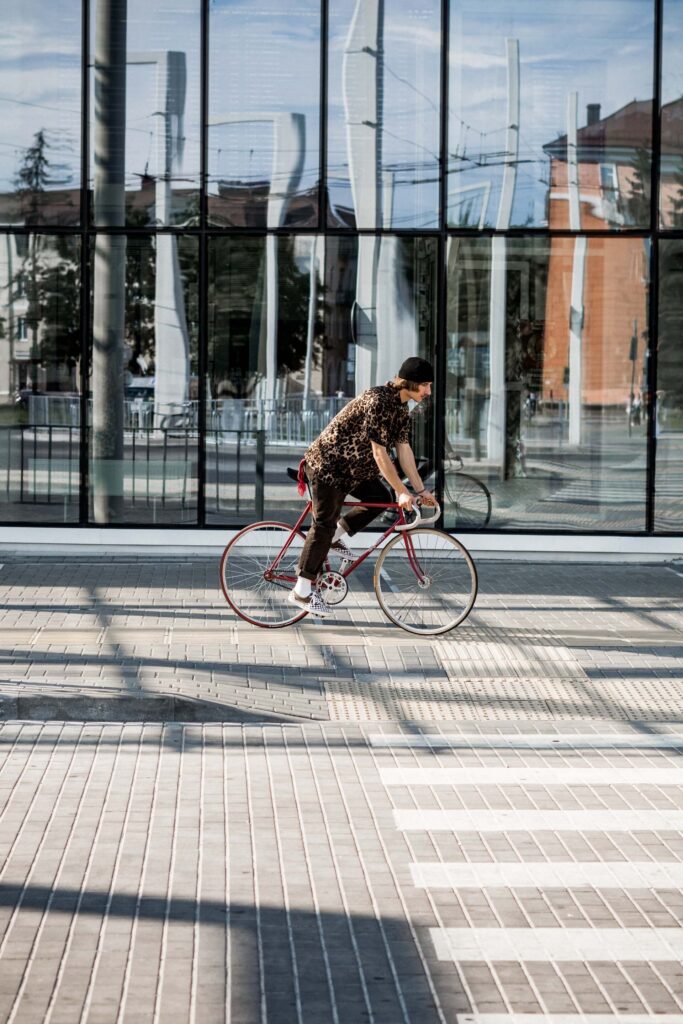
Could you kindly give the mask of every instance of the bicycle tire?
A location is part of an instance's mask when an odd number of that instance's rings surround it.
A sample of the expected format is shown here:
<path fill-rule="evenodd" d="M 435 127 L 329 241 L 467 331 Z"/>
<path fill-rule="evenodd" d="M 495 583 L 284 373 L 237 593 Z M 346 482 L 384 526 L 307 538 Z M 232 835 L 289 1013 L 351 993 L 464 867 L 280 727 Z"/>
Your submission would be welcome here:
<path fill-rule="evenodd" d="M 376 562 L 373 583 L 378 602 L 383 612 L 392 622 L 408 632 L 419 635 L 438 635 L 449 631 L 462 623 L 468 616 L 476 600 L 478 589 L 478 578 L 475 565 L 469 553 L 462 543 L 446 532 L 428 527 L 418 527 L 390 540 L 382 550 Z M 417 572 L 409 553 L 409 544 L 415 553 L 417 565 L 424 578 L 419 582 Z"/>
<path fill-rule="evenodd" d="M 485 484 L 477 478 L 466 473 L 457 472 L 450 477 L 453 482 L 450 488 L 447 474 L 444 480 L 444 496 L 446 500 L 450 520 L 452 516 L 453 528 L 465 528 L 482 529 L 486 527 L 490 521 L 492 512 L 492 504 L 491 495 Z"/>
<path fill-rule="evenodd" d="M 289 536 L 293 533 L 292 527 L 280 522 L 263 521 L 246 527 L 234 536 L 224 550 L 220 562 L 220 586 L 226 601 L 240 618 L 260 628 L 282 628 L 300 621 L 309 612 L 299 611 L 287 601 L 296 580 L 296 565 L 305 537 L 300 531 L 294 532 L 294 538 L 278 568 L 278 574 L 274 580 L 267 580 L 266 573 Z"/>

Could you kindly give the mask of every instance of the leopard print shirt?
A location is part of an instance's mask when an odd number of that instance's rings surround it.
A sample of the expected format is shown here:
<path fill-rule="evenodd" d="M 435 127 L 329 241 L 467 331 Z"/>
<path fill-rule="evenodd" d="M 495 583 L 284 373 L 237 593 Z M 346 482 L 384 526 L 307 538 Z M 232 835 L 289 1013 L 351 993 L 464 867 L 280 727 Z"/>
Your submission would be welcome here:
<path fill-rule="evenodd" d="M 410 442 L 410 423 L 407 403 L 401 402 L 399 389 L 391 383 L 368 389 L 347 404 L 326 427 L 305 453 L 306 471 L 309 479 L 329 484 L 346 493 L 362 482 L 378 477 L 379 471 L 373 456 L 371 442 L 375 442 L 388 450 L 398 444 Z"/>

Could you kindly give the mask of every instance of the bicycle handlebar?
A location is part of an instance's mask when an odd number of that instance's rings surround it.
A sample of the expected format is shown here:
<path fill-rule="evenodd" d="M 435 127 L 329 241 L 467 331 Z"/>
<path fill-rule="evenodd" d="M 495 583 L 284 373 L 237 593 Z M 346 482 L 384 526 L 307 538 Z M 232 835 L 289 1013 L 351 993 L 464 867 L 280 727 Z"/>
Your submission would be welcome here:
<path fill-rule="evenodd" d="M 430 525 L 437 521 L 440 515 L 441 511 L 439 504 L 430 505 L 422 504 L 418 499 L 413 504 L 413 511 L 415 514 L 415 519 L 410 522 L 394 526 L 397 531 L 407 531 L 413 529 L 419 525 Z M 421 509 L 428 509 L 430 514 L 426 517 L 422 515 Z"/>

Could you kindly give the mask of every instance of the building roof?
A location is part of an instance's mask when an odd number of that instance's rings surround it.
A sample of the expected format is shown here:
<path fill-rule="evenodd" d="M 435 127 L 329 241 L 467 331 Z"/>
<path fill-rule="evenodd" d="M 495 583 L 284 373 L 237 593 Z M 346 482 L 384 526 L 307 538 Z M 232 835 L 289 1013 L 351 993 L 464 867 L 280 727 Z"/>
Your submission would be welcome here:
<path fill-rule="evenodd" d="M 577 143 L 583 161 L 590 161 L 592 152 L 596 157 L 606 149 L 624 149 L 631 153 L 638 148 L 650 148 L 652 131 L 652 101 L 634 99 L 613 113 L 580 128 L 577 133 Z M 676 154 L 683 157 L 683 97 L 662 106 L 661 116 L 661 142 L 663 154 Z M 545 144 L 543 148 L 548 155 L 566 161 L 567 135 L 563 134 L 553 141 Z"/>

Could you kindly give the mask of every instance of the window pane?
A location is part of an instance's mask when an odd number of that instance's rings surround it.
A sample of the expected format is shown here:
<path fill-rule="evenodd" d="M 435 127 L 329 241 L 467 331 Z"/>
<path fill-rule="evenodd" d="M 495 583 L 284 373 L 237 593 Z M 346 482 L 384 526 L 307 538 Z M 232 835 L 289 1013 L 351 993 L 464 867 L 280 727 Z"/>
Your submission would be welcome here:
<path fill-rule="evenodd" d="M 582 238 L 451 239 L 448 257 L 448 368 L 446 422 L 446 524 L 452 527 L 482 527 L 488 510 L 482 482 L 491 494 L 491 528 L 596 531 L 645 529 L 648 241 L 643 239 Z"/>
<path fill-rule="evenodd" d="M 395 0 L 330 0 L 328 134 L 328 168 L 329 224 L 365 228 L 409 228 L 438 226 L 439 188 L 440 0 L 422 0 L 418 3 Z"/>
<path fill-rule="evenodd" d="M 91 359 L 90 462 L 90 514 L 94 523 L 195 523 L 197 515 L 197 422 L 198 246 L 196 238 L 162 235 L 148 238 L 99 235 L 94 242 L 93 279 L 93 346 Z"/>
<path fill-rule="evenodd" d="M 3 4 L 0 52 L 0 122 L 2 126 L 2 143 L 0 147 L 0 223 L 19 225 L 76 225 L 80 218 L 81 74 L 81 5 L 79 0 L 65 0 L 58 4 L 35 0 L 26 0 L 20 4 Z"/>
<path fill-rule="evenodd" d="M 210 28 L 210 106 L 207 161 L 209 197 L 209 217 L 211 224 L 272 228 L 290 225 L 318 225 L 319 146 L 320 0 L 302 0 L 294 6 L 261 5 L 250 0 L 212 0 Z"/>
<path fill-rule="evenodd" d="M 683 228 L 683 2 L 679 0 L 664 0 L 664 15 L 662 81 L 660 198 L 660 214 L 662 227 Z"/>
<path fill-rule="evenodd" d="M 294 484 L 286 475 L 287 467 L 296 467 L 311 442 L 346 402 L 364 389 L 392 378 L 405 357 L 416 353 L 434 359 L 436 246 L 434 239 L 357 236 L 300 237 L 212 239 L 210 243 L 209 374 L 210 397 L 207 436 L 207 521 L 215 523 L 241 523 L 267 518 L 292 518 L 302 507 Z M 432 408 L 426 417 L 421 407 L 414 419 L 414 447 L 418 457 L 433 460 Z"/>
<path fill-rule="evenodd" d="M 127 17 L 119 17 L 120 0 L 110 0 L 106 3 L 91 1 L 91 47 L 95 72 L 91 81 L 90 186 L 95 188 L 94 223 L 107 226 L 114 223 L 98 202 L 98 182 L 105 174 L 112 185 L 125 189 L 125 223 L 132 226 L 151 225 L 196 225 L 199 211 L 200 122 L 200 0 L 151 0 L 143 4 L 127 3 Z M 117 70 L 126 81 L 120 90 L 115 86 Z M 113 89 L 103 90 L 102 85 L 113 76 Z"/>
<path fill-rule="evenodd" d="M 483 4 L 451 4 L 450 103 L 448 158 L 448 195 L 449 223 L 465 227 L 549 227 L 587 230 L 649 225 L 654 4 L 649 0 L 556 0 L 541 5 L 535 0 L 483 0 Z"/>
<path fill-rule="evenodd" d="M 0 426 L 0 519 L 8 521 L 64 523 L 78 521 L 80 412 L 80 246 L 78 238 L 9 234 L 0 238 Z"/>
<path fill-rule="evenodd" d="M 683 465 L 683 239 L 660 242 L 660 273 L 657 370 L 658 380 L 655 425 L 656 439 L 655 530 L 683 532 L 683 489 L 681 485 Z"/>

